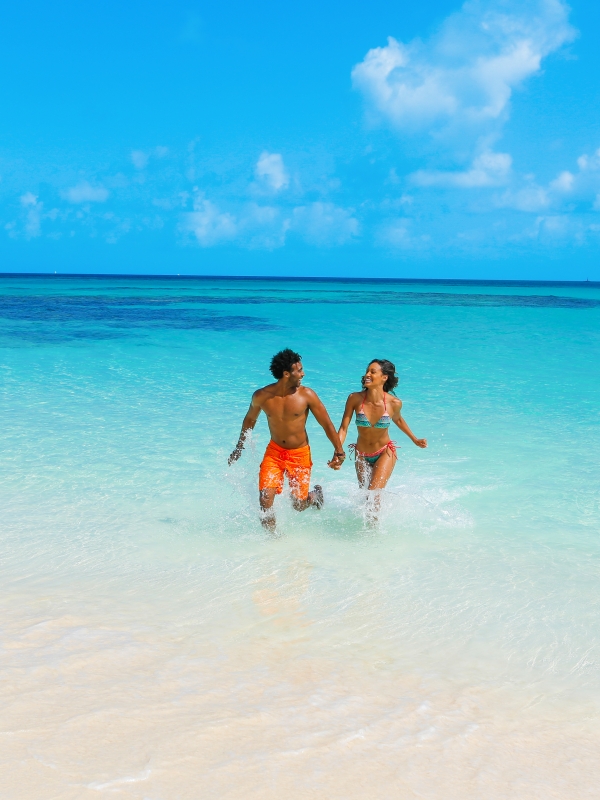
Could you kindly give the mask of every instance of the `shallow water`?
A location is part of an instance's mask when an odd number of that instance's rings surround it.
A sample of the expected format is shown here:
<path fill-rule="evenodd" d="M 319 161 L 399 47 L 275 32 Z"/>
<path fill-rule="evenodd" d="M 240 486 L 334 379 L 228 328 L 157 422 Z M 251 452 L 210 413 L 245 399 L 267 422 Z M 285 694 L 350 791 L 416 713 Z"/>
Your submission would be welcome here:
<path fill-rule="evenodd" d="M 2 514 L 0 794 L 3 798 L 278 798 L 594 798 L 600 778 L 600 608 L 597 589 L 600 576 L 600 285 L 333 282 L 7 277 L 0 279 L 0 498 Z M 386 495 L 378 531 L 368 527 L 350 463 L 339 474 L 326 469 L 331 447 L 314 421 L 309 422 L 315 479 L 326 489 L 323 511 L 292 512 L 286 495 L 277 500 L 280 538 L 266 538 L 256 514 L 256 473 L 268 436 L 263 418 L 240 463 L 226 468 L 252 390 L 268 381 L 268 358 L 284 345 L 302 352 L 307 383 L 318 391 L 336 421 L 370 357 L 391 357 L 399 368 L 405 415 L 416 434 L 430 440 L 423 452 L 397 431 L 401 456 Z"/>

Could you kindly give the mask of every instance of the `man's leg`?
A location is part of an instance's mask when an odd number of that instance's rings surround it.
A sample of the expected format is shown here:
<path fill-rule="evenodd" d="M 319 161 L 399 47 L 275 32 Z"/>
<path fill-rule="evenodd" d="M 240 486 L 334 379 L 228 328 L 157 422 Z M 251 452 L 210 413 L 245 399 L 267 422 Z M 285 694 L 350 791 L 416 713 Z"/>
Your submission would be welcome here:
<path fill-rule="evenodd" d="M 302 499 L 298 498 L 292 493 L 292 504 L 294 509 L 298 511 L 302 511 L 311 506 L 319 509 L 323 506 L 324 499 L 322 487 L 316 484 L 312 491 L 309 492 L 306 498 Z"/>
<path fill-rule="evenodd" d="M 276 489 L 268 488 L 260 490 L 259 494 L 259 499 L 261 511 L 261 523 L 265 529 L 274 534 L 276 530 L 276 519 L 273 507 L 275 497 L 277 492 Z"/>
<path fill-rule="evenodd" d="M 302 511 L 311 506 L 320 509 L 324 502 L 322 486 L 317 485 L 309 492 L 311 470 L 310 467 L 297 467 L 293 469 L 288 469 L 288 477 L 290 484 L 292 496 L 292 504 L 295 510 Z"/>
<path fill-rule="evenodd" d="M 273 507 L 275 496 L 282 492 L 284 479 L 284 471 L 283 467 L 279 461 L 276 454 L 270 453 L 270 446 L 268 446 L 260 466 L 259 475 L 259 500 L 261 511 L 261 525 L 270 532 L 274 534 L 276 527 L 276 520 Z"/>

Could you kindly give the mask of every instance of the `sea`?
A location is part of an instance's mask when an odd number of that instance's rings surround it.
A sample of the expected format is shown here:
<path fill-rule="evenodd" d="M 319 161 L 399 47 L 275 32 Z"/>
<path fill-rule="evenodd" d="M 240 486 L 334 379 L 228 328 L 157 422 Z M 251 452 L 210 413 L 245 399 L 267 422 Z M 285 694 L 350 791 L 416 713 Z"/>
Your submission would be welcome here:
<path fill-rule="evenodd" d="M 3 275 L 0 279 L 0 792 L 1 800 L 276 800 L 497 800 L 577 800 L 600 797 L 600 283 L 581 283 L 40 276 Z M 350 458 L 338 473 L 326 466 L 333 449 L 315 420 L 308 419 L 314 479 L 324 487 L 324 509 L 294 512 L 287 489 L 277 498 L 278 536 L 260 527 L 256 473 L 270 435 L 262 415 L 240 461 L 227 466 L 253 391 L 270 381 L 269 358 L 285 346 L 302 354 L 306 384 L 318 392 L 336 426 L 370 359 L 387 358 L 396 364 L 405 419 L 430 445 L 422 451 L 398 430 L 399 460 L 384 495 L 378 526 L 369 522 Z"/>

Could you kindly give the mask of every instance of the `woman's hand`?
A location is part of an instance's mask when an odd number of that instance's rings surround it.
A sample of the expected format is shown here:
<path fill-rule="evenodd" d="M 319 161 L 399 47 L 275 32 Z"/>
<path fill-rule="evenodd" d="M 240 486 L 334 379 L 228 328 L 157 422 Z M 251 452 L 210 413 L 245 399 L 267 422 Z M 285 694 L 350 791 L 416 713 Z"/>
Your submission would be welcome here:
<path fill-rule="evenodd" d="M 413 440 L 415 445 L 421 448 L 427 448 L 428 444 L 426 439 L 416 439 L 416 438 Z"/>
<path fill-rule="evenodd" d="M 345 459 L 346 455 L 343 451 L 339 453 L 334 453 L 333 458 L 328 462 L 328 466 L 336 471 L 340 469 Z"/>

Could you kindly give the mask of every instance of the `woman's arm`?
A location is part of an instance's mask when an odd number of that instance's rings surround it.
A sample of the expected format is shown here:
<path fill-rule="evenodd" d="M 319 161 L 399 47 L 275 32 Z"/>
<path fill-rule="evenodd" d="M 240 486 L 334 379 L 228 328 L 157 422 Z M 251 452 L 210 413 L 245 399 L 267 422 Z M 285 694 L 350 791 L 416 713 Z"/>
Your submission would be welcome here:
<path fill-rule="evenodd" d="M 331 468 L 336 470 L 340 468 L 345 458 L 345 454 L 343 450 L 342 444 L 324 405 L 318 396 L 313 390 L 306 387 L 304 390 L 308 400 L 308 406 L 317 421 L 321 426 L 334 448 L 334 455 L 331 461 L 328 463 Z"/>
<path fill-rule="evenodd" d="M 392 418 L 394 422 L 399 428 L 406 435 L 412 440 L 415 445 L 421 448 L 427 448 L 427 439 L 419 439 L 414 435 L 401 414 L 402 404 L 401 400 L 397 399 L 397 405 L 395 404 L 394 412 Z"/>
<path fill-rule="evenodd" d="M 354 394 L 352 394 L 348 397 L 338 433 L 341 443 L 343 444 L 347 435 L 348 428 L 352 418 L 355 403 Z"/>

